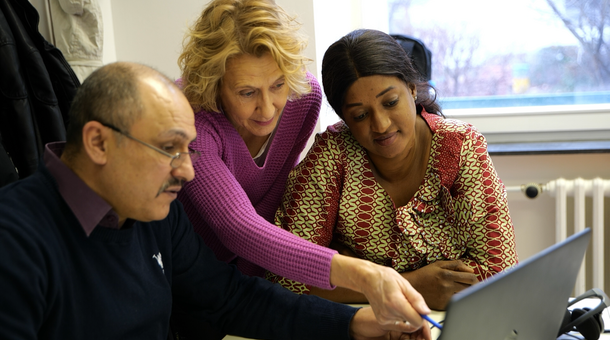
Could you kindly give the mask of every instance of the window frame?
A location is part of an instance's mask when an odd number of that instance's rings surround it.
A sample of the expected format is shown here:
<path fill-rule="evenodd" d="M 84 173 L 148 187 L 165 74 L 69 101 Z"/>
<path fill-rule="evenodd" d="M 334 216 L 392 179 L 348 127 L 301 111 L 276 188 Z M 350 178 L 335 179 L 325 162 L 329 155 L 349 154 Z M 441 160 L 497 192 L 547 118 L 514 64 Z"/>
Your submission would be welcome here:
<path fill-rule="evenodd" d="M 584 142 L 589 141 L 610 142 L 610 103 L 602 104 L 583 104 L 539 106 L 450 109 L 442 110 L 446 117 L 461 120 L 472 124 L 486 137 L 489 145 L 514 143 L 525 144 L 568 142 Z M 315 32 L 314 41 L 316 52 L 316 68 L 319 72 L 323 54 L 331 43 L 352 30 L 363 27 L 381 30 L 385 32 L 389 30 L 387 17 L 382 17 L 383 10 L 371 11 L 370 7 L 380 3 L 376 0 L 338 0 L 330 2 L 323 0 L 311 0 L 314 8 L 314 26 Z M 320 130 L 325 130 L 327 125 L 337 121 L 337 117 L 324 99 L 319 126 Z M 336 1 L 346 10 L 345 16 L 350 16 L 350 20 L 337 19 Z M 321 79 L 321 74 L 317 71 L 318 79 Z"/>

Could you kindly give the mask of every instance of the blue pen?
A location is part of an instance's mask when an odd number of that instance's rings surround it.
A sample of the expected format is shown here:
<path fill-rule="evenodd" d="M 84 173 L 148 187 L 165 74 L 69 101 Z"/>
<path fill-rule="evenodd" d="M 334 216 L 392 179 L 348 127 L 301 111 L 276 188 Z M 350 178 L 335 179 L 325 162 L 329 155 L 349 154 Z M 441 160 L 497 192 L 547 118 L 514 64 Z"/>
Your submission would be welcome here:
<path fill-rule="evenodd" d="M 432 325 L 440 330 L 442 330 L 442 326 L 427 315 L 421 315 L 421 317 L 431 323 Z"/>

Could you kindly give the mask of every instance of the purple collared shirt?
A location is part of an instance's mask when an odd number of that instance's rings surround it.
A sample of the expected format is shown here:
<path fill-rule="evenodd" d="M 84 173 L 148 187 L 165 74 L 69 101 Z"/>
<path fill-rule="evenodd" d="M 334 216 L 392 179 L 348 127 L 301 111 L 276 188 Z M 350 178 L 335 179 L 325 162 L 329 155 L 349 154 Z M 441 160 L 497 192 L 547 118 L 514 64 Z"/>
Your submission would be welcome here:
<path fill-rule="evenodd" d="M 96 193 L 64 163 L 62 162 L 60 158 L 65 146 L 65 142 L 54 142 L 46 144 L 44 155 L 44 162 L 50 173 L 57 182 L 59 191 L 62 197 L 66 202 L 80 223 L 87 236 L 91 234 L 97 225 L 104 227 L 115 229 L 119 229 L 119 218 L 110 205 Z"/>

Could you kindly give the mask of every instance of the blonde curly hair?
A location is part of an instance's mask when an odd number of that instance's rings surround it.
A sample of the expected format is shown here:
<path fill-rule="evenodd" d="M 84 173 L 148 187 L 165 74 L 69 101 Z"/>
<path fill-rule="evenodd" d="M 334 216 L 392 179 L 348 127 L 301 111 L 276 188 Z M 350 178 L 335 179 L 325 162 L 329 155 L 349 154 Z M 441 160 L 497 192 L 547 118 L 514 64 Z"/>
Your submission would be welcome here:
<path fill-rule="evenodd" d="M 301 26 L 295 17 L 290 16 L 272 0 L 212 0 L 200 17 L 186 35 L 183 45 L 183 50 L 178 61 L 182 74 L 182 88 L 189 102 L 196 111 L 203 110 L 219 112 L 218 101 L 219 86 L 226 71 L 226 64 L 230 58 L 246 54 L 258 57 L 269 51 L 285 76 L 286 82 L 291 91 L 289 98 L 297 98 L 312 91 L 306 76 L 305 63 L 311 60 L 301 54 L 307 44 L 307 38 L 298 32 Z"/>

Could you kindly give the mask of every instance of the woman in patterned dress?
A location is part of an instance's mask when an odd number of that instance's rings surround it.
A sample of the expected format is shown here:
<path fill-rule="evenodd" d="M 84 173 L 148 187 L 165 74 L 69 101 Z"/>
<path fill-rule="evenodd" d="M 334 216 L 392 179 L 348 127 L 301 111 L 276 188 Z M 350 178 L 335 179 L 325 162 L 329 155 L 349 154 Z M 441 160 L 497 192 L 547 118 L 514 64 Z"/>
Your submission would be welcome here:
<path fill-rule="evenodd" d="M 509 213 L 504 185 L 497 175 L 487 151 L 485 138 L 471 124 L 444 118 L 430 85 L 423 81 L 403 49 L 387 34 L 373 30 L 355 30 L 331 45 L 325 54 L 322 65 L 323 88 L 330 104 L 342 120 L 318 135 L 306 158 L 291 172 L 281 206 L 276 215 L 276 224 L 314 243 L 337 248 L 360 258 L 394 268 L 422 294 L 430 308 L 443 310 L 453 294 L 518 263 L 513 226 Z M 292 281 L 268 272 L 268 279 L 279 282 L 296 292 L 314 294 L 336 301 L 353 303 L 366 302 L 365 296 L 347 289 L 324 290 Z"/>

